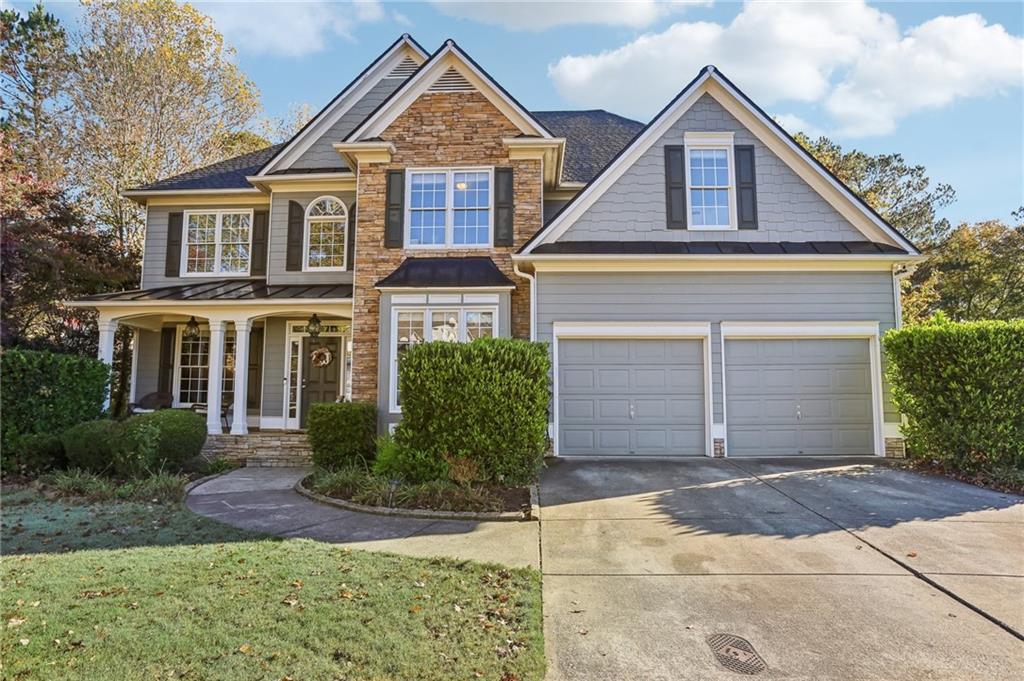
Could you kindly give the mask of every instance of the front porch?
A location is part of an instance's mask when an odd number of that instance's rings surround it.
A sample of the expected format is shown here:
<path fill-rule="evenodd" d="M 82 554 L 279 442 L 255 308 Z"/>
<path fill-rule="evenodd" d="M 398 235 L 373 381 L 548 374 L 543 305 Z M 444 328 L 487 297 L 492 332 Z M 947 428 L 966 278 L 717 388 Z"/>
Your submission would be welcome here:
<path fill-rule="evenodd" d="M 234 454 L 236 459 L 247 449 L 252 457 L 267 448 L 265 438 L 228 444 L 229 436 L 301 430 L 312 403 L 350 399 L 352 378 L 352 311 L 350 286 L 267 286 L 256 281 L 181 286 L 109 295 L 105 298 L 79 302 L 96 308 L 99 313 L 99 358 L 112 363 L 115 332 L 122 325 L 133 329 L 130 401 L 135 403 L 147 395 L 158 394 L 161 402 L 180 409 L 194 409 L 205 413 L 212 447 Z M 225 299 L 225 291 L 235 294 Z"/>

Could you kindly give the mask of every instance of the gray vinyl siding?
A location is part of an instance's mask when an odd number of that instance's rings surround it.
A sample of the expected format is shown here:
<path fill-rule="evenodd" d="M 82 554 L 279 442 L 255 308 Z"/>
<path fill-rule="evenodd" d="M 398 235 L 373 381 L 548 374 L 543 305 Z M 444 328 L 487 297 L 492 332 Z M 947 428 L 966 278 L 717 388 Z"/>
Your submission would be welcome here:
<path fill-rule="evenodd" d="M 235 209 L 240 210 L 259 210 L 260 208 L 249 206 L 240 207 L 227 205 L 211 206 L 205 205 L 201 206 L 184 204 L 173 206 L 151 206 L 147 208 L 147 218 L 144 242 L 141 288 L 147 289 L 191 283 L 198 283 L 212 281 L 220 281 L 225 278 L 216 276 L 206 277 L 165 277 L 165 271 L 168 231 L 168 215 L 174 212 Z"/>
<path fill-rule="evenodd" d="M 895 325 L 892 279 L 888 272 L 832 272 L 748 273 L 744 272 L 574 273 L 541 273 L 537 274 L 537 341 L 551 343 L 553 322 L 710 322 L 712 331 L 711 357 L 712 365 L 713 418 L 715 423 L 722 423 L 721 321 L 879 321 L 882 334 Z M 886 398 L 885 421 L 899 421 L 897 411 Z"/>
<path fill-rule="evenodd" d="M 709 95 L 705 94 L 590 207 L 559 240 L 702 241 L 732 241 L 755 242 L 830 240 L 866 240 L 865 236 L 840 215 L 835 209 Z M 668 230 L 666 226 L 664 148 L 665 144 L 682 144 L 686 132 L 733 132 L 736 145 L 754 144 L 758 224 L 758 230 L 721 231 Z"/>
<path fill-rule="evenodd" d="M 380 305 L 378 348 L 378 425 L 380 432 L 386 431 L 388 426 L 401 420 L 401 413 L 390 413 L 390 384 L 392 300 L 392 293 L 385 292 L 381 294 Z M 511 337 L 511 318 L 510 295 L 508 291 L 498 292 L 498 337 Z M 448 304 L 452 306 L 473 307 L 472 302 L 463 304 Z M 424 305 L 403 303 L 402 307 L 415 307 Z M 445 307 L 445 304 L 438 303 L 434 307 Z M 462 293 L 474 293 L 470 288 Z M 446 295 L 453 291 L 444 291 Z M 356 366 L 353 371 L 359 371 Z M 485 306 L 490 304 L 479 304 Z"/>
<path fill-rule="evenodd" d="M 320 283 L 347 284 L 352 282 L 352 273 L 348 271 L 330 271 L 326 272 L 308 271 L 286 271 L 289 202 L 293 200 L 298 202 L 304 210 L 310 203 L 319 197 L 329 195 L 341 200 L 350 211 L 354 207 L 356 195 L 354 191 L 339 191 L 321 190 L 310 192 L 276 192 L 272 195 L 268 244 L 269 253 L 268 268 L 268 283 L 273 285 L 286 284 L 316 284 Z M 352 249 L 353 243 L 346 246 Z"/>
<path fill-rule="evenodd" d="M 138 354 L 135 360 L 136 369 L 135 384 L 135 396 L 137 400 L 150 393 L 157 392 L 159 387 L 159 370 L 161 333 L 157 332 L 139 329 L 138 334 L 138 344 L 134 351 Z"/>
<path fill-rule="evenodd" d="M 341 141 L 405 81 L 400 78 L 384 78 L 372 88 L 328 129 L 300 156 L 289 167 L 303 169 L 330 168 L 345 165 L 332 145 Z"/>
<path fill-rule="evenodd" d="M 262 379 L 262 404 L 261 413 L 262 417 L 280 418 L 284 416 L 284 411 L 285 357 L 286 320 L 282 318 L 268 318 L 265 323 L 264 338 L 264 349 Z"/>

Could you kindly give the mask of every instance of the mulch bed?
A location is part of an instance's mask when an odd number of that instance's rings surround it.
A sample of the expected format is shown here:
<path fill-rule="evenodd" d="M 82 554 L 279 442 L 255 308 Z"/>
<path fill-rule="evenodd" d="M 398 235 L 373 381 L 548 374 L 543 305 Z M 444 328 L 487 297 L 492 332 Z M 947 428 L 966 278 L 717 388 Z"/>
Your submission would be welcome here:
<path fill-rule="evenodd" d="M 953 470 L 931 461 L 907 459 L 902 465 L 916 471 L 945 477 L 970 484 L 997 492 L 1024 495 L 1024 482 L 1007 481 L 984 473 L 971 474 Z"/>

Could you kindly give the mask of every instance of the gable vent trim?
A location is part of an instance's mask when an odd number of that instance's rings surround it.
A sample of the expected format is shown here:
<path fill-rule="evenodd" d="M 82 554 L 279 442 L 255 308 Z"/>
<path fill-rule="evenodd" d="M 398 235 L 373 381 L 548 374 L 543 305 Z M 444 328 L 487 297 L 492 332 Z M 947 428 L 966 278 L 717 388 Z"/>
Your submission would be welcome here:
<path fill-rule="evenodd" d="M 429 92 L 471 92 L 475 90 L 474 86 L 460 73 L 453 67 L 449 67 L 428 89 Z"/>
<path fill-rule="evenodd" d="M 393 68 L 387 76 L 387 78 L 396 78 L 407 79 L 418 69 L 419 64 L 409 56 L 406 56 L 400 63 Z"/>

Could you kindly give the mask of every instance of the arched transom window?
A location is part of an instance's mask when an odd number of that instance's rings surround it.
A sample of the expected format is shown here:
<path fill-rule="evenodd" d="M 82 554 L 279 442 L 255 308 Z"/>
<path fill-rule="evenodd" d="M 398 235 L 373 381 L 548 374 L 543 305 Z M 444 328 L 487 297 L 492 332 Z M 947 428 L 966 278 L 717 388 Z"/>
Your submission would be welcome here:
<path fill-rule="evenodd" d="M 325 269 L 344 270 L 346 265 L 346 243 L 348 212 L 344 203 L 336 197 L 324 196 L 313 201 L 307 206 L 305 219 L 306 269 Z"/>

